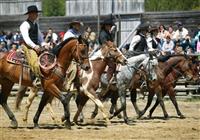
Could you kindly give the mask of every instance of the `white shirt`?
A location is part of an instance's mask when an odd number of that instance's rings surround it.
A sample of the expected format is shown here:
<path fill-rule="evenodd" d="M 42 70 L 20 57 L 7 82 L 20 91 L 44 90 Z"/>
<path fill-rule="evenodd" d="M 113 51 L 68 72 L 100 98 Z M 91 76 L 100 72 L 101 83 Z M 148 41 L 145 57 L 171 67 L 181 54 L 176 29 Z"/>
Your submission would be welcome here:
<path fill-rule="evenodd" d="M 174 46 L 174 42 L 172 40 L 168 41 L 170 42 L 164 41 L 162 48 L 162 51 L 167 52 L 173 53 L 175 51 L 173 50 L 175 45 Z"/>
<path fill-rule="evenodd" d="M 72 37 L 76 38 L 80 35 L 78 33 L 73 30 L 75 29 L 69 29 L 64 35 L 63 40 L 65 40 Z"/>
<path fill-rule="evenodd" d="M 176 30 L 175 35 L 174 33 L 173 39 L 185 39 L 188 34 L 188 30 L 186 28 L 182 28 L 182 31 Z"/>
<path fill-rule="evenodd" d="M 136 44 L 141 40 L 141 36 L 139 35 L 135 35 L 132 40 L 129 47 L 129 51 L 133 51 Z"/>
<path fill-rule="evenodd" d="M 20 29 L 23 39 L 27 45 L 33 48 L 37 45 L 30 39 L 29 34 L 30 24 L 26 21 L 25 21 L 20 25 Z M 43 45 L 44 39 L 43 41 L 43 36 L 40 30 L 39 29 L 38 27 L 38 41 L 40 45 Z"/>

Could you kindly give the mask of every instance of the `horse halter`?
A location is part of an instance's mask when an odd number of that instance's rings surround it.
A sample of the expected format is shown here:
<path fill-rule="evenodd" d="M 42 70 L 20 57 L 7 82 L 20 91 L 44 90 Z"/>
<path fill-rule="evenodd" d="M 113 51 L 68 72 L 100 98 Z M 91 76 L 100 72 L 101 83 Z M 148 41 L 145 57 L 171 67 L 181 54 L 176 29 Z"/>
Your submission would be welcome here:
<path fill-rule="evenodd" d="M 107 60 L 108 58 L 111 62 L 112 61 L 116 62 L 118 59 L 119 58 L 123 56 L 123 55 L 119 50 L 117 47 L 115 51 L 116 51 L 120 54 L 116 55 L 112 55 L 110 50 L 109 52 L 108 50 L 107 56 L 108 54 Z"/>
<path fill-rule="evenodd" d="M 180 69 L 182 68 L 178 69 L 174 67 L 173 68 L 174 71 L 181 76 L 187 77 L 185 78 L 190 81 L 191 80 L 192 80 L 194 76 L 192 74 L 188 75 L 187 70 L 190 69 L 191 69 L 192 65 L 191 67 L 190 65 L 192 64 L 188 63 L 187 66 L 188 64 L 188 69 L 186 70 L 184 70 Z M 183 62 L 185 63 L 181 66 L 184 66 L 186 62 Z M 192 71 L 193 70 L 191 70 L 191 71 Z"/>

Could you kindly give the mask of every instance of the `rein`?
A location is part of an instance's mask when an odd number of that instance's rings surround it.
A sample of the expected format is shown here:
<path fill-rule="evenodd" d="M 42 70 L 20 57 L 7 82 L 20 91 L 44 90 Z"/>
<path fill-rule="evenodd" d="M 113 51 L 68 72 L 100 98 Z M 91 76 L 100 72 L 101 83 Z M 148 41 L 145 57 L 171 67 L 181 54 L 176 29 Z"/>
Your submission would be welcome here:
<path fill-rule="evenodd" d="M 76 62 L 80 67 L 81 64 L 81 59 L 87 59 L 90 57 L 84 56 L 80 55 L 82 56 L 78 55 L 78 49 L 80 42 L 79 44 L 79 40 L 78 42 L 77 40 L 75 48 L 72 50 L 72 56 L 74 53 L 76 57 L 77 55 L 78 59 L 79 60 L 74 61 L 74 58 L 72 61 Z M 82 44 L 80 45 L 84 45 L 86 44 Z"/>

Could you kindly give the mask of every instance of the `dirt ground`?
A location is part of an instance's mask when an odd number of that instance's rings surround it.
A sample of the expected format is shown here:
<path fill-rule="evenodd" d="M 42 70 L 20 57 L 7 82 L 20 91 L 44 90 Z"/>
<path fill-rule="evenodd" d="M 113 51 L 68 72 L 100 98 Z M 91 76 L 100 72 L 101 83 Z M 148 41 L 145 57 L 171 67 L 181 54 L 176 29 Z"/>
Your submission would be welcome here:
<path fill-rule="evenodd" d="M 103 139 L 120 140 L 134 139 L 149 140 L 159 139 L 170 140 L 200 140 L 200 105 L 199 100 L 193 101 L 188 101 L 188 99 L 179 99 L 178 101 L 180 109 L 186 117 L 185 119 L 179 119 L 176 114 L 176 112 L 172 104 L 169 100 L 165 100 L 166 108 L 170 116 L 170 120 L 163 120 L 163 114 L 160 107 L 157 108 L 153 115 L 153 119 L 147 119 L 148 112 L 144 115 L 143 119 L 136 119 L 136 114 L 130 102 L 130 99 L 127 99 L 127 109 L 128 115 L 131 121 L 130 125 L 123 124 L 123 119 L 113 118 L 110 125 L 106 127 L 102 119 L 102 115 L 103 114 L 99 113 L 94 124 L 91 123 L 89 118 L 94 107 L 94 105 L 90 100 L 84 109 L 85 121 L 82 125 L 78 126 L 72 126 L 72 130 L 65 129 L 60 121 L 56 123 L 57 125 L 53 122 L 47 109 L 44 110 L 41 116 L 39 123 L 41 127 L 40 129 L 33 129 L 33 124 L 32 120 L 33 116 L 37 108 L 41 97 L 38 96 L 31 107 L 31 108 L 27 125 L 22 120 L 23 110 L 19 111 L 14 111 L 14 113 L 18 121 L 19 127 L 18 129 L 14 129 L 10 128 L 10 121 L 5 113 L 0 106 L 0 140 L 99 140 Z M 61 104 L 56 99 L 53 103 L 53 108 L 58 118 L 62 116 L 63 112 L 63 108 Z M 72 100 L 70 109 L 71 111 L 71 121 L 76 109 L 74 100 Z M 10 97 L 8 101 L 13 111 L 14 110 L 14 105 L 15 97 Z M 141 110 L 145 106 L 146 100 L 141 100 L 141 99 L 137 101 Z M 110 105 L 110 102 L 107 102 L 104 104 L 107 111 Z M 21 108 L 24 108 L 25 99 L 22 104 Z"/>

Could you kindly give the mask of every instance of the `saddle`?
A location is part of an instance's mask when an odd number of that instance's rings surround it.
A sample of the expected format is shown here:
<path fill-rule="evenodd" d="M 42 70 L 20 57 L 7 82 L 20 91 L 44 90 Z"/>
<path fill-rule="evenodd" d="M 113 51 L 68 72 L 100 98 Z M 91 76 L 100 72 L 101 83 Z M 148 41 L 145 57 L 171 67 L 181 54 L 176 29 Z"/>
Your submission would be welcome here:
<path fill-rule="evenodd" d="M 19 51 L 10 51 L 7 56 L 7 61 L 11 63 L 19 65 L 23 65 L 28 66 L 28 63 L 26 59 L 25 60 L 25 56 L 23 52 Z"/>
<path fill-rule="evenodd" d="M 38 60 L 39 65 L 41 68 L 45 70 L 49 70 L 55 67 L 56 63 L 56 56 L 54 54 L 47 52 L 43 52 L 43 53 L 39 55 Z M 7 61 L 14 64 L 21 65 L 25 66 L 30 67 L 28 64 L 28 63 L 23 52 L 19 51 L 12 51 L 8 53 L 7 57 Z"/>

